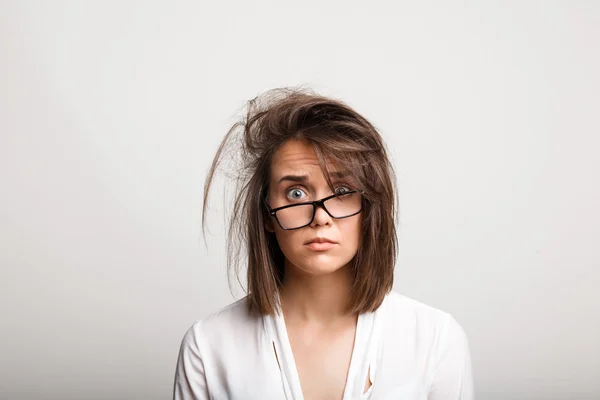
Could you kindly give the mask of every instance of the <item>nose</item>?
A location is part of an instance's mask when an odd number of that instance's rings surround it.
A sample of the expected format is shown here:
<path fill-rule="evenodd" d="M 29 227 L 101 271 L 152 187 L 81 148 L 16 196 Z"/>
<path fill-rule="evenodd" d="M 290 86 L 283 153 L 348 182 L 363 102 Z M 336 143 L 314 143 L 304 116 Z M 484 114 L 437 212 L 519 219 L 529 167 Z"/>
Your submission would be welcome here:
<path fill-rule="evenodd" d="M 321 204 L 316 207 L 315 212 L 314 218 L 311 224 L 311 227 L 323 225 L 327 224 L 331 224 L 332 219 L 329 214 L 325 211 L 323 204 Z"/>

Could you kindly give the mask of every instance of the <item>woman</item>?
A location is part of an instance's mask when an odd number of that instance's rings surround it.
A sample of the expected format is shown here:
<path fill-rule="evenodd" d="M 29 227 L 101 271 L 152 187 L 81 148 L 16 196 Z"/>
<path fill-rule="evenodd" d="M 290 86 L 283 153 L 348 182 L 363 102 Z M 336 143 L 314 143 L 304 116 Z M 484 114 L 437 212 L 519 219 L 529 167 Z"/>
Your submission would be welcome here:
<path fill-rule="evenodd" d="M 232 161 L 232 155 L 239 157 L 238 192 L 229 228 L 228 247 L 228 265 L 237 271 L 240 259 L 247 267 L 248 293 L 245 297 L 194 323 L 182 339 L 175 375 L 174 399 L 373 399 L 471 400 L 474 396 L 469 346 L 464 330 L 450 314 L 391 291 L 397 251 L 396 221 L 397 193 L 393 171 L 382 139 L 371 123 L 343 102 L 318 95 L 308 90 L 287 88 L 270 91 L 248 102 L 246 119 L 232 127 L 219 147 L 205 185 L 203 211 L 203 227 L 209 189 L 217 167 L 224 161 Z"/>

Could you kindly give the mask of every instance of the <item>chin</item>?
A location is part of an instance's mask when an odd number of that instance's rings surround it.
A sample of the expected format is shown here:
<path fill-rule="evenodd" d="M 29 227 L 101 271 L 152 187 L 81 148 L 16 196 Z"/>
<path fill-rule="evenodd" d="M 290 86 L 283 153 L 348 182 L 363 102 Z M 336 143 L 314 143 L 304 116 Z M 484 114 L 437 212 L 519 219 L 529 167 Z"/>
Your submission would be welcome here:
<path fill-rule="evenodd" d="M 330 257 L 316 257 L 312 260 L 303 260 L 304 262 L 299 263 L 295 264 L 296 268 L 300 270 L 304 273 L 312 275 L 323 275 L 333 273 L 344 267 L 348 263 L 342 263 Z"/>

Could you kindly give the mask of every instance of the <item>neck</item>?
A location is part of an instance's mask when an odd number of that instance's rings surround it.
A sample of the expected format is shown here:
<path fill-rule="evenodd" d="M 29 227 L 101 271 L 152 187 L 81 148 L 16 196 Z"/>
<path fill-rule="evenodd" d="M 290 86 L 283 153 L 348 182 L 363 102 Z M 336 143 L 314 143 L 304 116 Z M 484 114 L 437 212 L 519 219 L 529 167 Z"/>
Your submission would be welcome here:
<path fill-rule="evenodd" d="M 331 273 L 324 275 L 313 275 L 304 273 L 297 268 L 288 264 L 286 259 L 284 278 L 280 293 L 282 310 L 287 320 L 292 320 L 303 323 L 308 322 L 320 325 L 327 325 L 347 319 L 354 319 L 356 315 L 350 315 L 346 312 L 351 293 L 351 280 L 349 264 Z"/>

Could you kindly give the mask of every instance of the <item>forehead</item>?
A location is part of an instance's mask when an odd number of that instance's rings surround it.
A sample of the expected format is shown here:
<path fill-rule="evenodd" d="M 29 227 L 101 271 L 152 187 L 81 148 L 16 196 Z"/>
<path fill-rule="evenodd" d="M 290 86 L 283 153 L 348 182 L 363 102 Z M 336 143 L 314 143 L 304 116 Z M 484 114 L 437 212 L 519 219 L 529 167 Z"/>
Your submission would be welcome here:
<path fill-rule="evenodd" d="M 290 174 L 302 174 L 311 175 L 315 177 L 322 174 L 316 155 L 310 143 L 303 139 L 292 139 L 283 144 L 275 153 L 271 161 L 271 179 L 277 181 L 282 176 Z M 333 166 L 330 166 L 330 169 L 334 170 Z"/>

